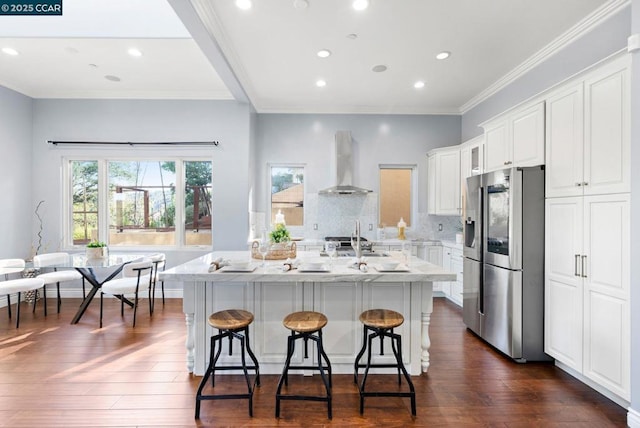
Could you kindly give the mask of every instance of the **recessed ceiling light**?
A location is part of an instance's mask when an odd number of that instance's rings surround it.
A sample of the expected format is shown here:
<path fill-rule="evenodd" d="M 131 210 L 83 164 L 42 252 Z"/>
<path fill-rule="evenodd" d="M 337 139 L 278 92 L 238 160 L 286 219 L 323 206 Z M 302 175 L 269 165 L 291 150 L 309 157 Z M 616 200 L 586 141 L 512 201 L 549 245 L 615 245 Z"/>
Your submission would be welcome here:
<path fill-rule="evenodd" d="M 385 65 L 375 65 L 372 69 L 373 72 L 377 72 L 377 73 L 386 71 L 387 70 L 387 66 Z"/>
<path fill-rule="evenodd" d="M 323 49 L 317 52 L 317 56 L 321 58 L 326 58 L 330 56 L 331 54 L 331 52 L 330 51 L 326 49 Z"/>
<path fill-rule="evenodd" d="M 87 65 L 90 67 L 93 68 L 98 68 L 98 65 L 93 63 L 91 63 Z"/>
<path fill-rule="evenodd" d="M 360 11 L 367 9 L 369 5 L 369 0 L 354 0 L 352 4 L 352 6 L 355 10 Z"/>
<path fill-rule="evenodd" d="M 306 9 L 309 5 L 308 1 L 306 0 L 294 0 L 293 4 L 296 9 Z"/>
<path fill-rule="evenodd" d="M 121 80 L 118 76 L 112 75 L 105 75 L 104 78 L 110 81 L 115 82 L 120 82 Z"/>
<path fill-rule="evenodd" d="M 251 0 L 236 0 L 235 3 L 238 8 L 242 10 L 248 10 L 252 8 L 252 4 Z"/>
<path fill-rule="evenodd" d="M 445 51 L 438 53 L 436 56 L 437 59 L 440 60 L 446 59 L 449 57 L 451 53 L 447 51 Z"/>
<path fill-rule="evenodd" d="M 413 86 L 415 87 L 413 88 L 419 89 L 424 88 L 425 84 L 425 82 L 423 81 L 416 81 Z"/>
<path fill-rule="evenodd" d="M 357 39 L 358 35 L 354 33 L 351 33 L 346 36 L 347 38 L 353 40 Z"/>
<path fill-rule="evenodd" d="M 128 54 L 133 57 L 140 57 L 143 55 L 141 51 L 139 49 L 135 48 L 131 48 L 129 49 L 128 50 Z"/>
<path fill-rule="evenodd" d="M 2 52 L 8 55 L 14 56 L 19 55 L 19 53 L 18 51 L 14 49 L 9 47 L 4 47 L 6 48 L 2 48 Z"/>
<path fill-rule="evenodd" d="M 327 82 L 323 80 L 317 80 L 316 82 L 316 86 L 319 87 L 325 87 L 327 84 Z"/>

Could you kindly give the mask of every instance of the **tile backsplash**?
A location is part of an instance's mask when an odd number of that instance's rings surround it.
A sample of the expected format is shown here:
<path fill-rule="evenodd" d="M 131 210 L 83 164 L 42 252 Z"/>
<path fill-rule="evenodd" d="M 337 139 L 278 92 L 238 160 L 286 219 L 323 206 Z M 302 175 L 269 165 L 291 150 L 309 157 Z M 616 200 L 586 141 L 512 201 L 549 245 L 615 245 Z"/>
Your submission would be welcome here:
<path fill-rule="evenodd" d="M 360 219 L 362 236 L 368 239 L 376 239 L 378 220 L 378 193 L 370 193 L 365 195 L 341 195 L 305 194 L 305 226 L 288 226 L 293 236 L 299 236 L 308 239 L 321 239 L 327 236 L 348 236 L 355 230 L 355 221 Z M 417 220 L 413 222 L 412 226 L 407 228 L 406 234 L 409 239 L 416 238 L 442 240 L 454 240 L 460 224 L 460 218 L 456 216 L 435 216 L 424 213 L 418 213 Z M 256 212 L 250 213 L 251 233 L 253 237 L 259 236 L 261 229 L 270 229 L 270 225 L 266 225 L 266 213 Z M 387 239 L 397 238 L 397 227 L 386 227 L 384 232 Z M 442 230 L 438 229 L 442 224 Z"/>

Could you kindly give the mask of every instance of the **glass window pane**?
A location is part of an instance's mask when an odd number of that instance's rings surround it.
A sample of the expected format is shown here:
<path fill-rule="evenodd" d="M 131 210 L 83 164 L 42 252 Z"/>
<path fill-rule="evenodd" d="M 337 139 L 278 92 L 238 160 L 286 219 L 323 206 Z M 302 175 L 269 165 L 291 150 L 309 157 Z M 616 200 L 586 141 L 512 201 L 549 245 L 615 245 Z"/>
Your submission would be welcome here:
<path fill-rule="evenodd" d="M 285 215 L 285 221 L 288 226 L 304 226 L 304 167 L 285 167 L 271 167 L 271 224 L 275 224 L 275 217 L 279 210 Z"/>
<path fill-rule="evenodd" d="M 407 226 L 411 226 L 411 168 L 382 168 L 380 172 L 380 223 L 385 226 L 396 226 L 402 217 L 407 224 Z"/>
<path fill-rule="evenodd" d="M 108 163 L 109 209 L 109 245 L 114 246 L 149 245 L 175 245 L 175 162 L 153 161 L 113 161 Z"/>
<path fill-rule="evenodd" d="M 72 201 L 72 244 L 77 245 L 85 244 L 90 241 L 99 239 L 98 234 L 98 161 L 71 161 Z"/>
<path fill-rule="evenodd" d="M 210 161 L 185 161 L 184 165 L 186 181 L 185 184 L 185 212 L 184 216 L 185 220 L 185 245 L 201 245 L 208 246 L 212 245 L 211 225 L 212 219 L 212 199 L 211 195 L 212 189 L 212 165 Z"/>

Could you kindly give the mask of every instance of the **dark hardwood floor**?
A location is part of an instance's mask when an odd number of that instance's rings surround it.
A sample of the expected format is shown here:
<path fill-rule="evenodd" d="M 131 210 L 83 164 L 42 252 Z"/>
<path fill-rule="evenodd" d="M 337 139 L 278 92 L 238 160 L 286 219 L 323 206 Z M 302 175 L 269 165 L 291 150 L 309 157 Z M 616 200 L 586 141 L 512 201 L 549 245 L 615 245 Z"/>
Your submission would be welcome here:
<path fill-rule="evenodd" d="M 189 376 L 185 367 L 185 324 L 179 299 L 168 300 L 164 308 L 159 301 L 153 318 L 149 319 L 146 299 L 142 301 L 135 329 L 131 328 L 131 310 L 125 311 L 125 321 L 121 321 L 118 303 L 111 298 L 105 305 L 105 328 L 98 329 L 99 304 L 96 299 L 78 325 L 69 325 L 80 300 L 64 299 L 61 314 L 56 314 L 54 299 L 50 299 L 49 317 L 44 318 L 40 304 L 34 315 L 24 303 L 19 330 L 8 318 L 6 308 L 0 309 L 0 427 L 104 427 L 281 426 L 392 427 L 420 426 L 489 427 L 626 427 L 626 410 L 620 407 L 550 364 L 516 364 L 499 355 L 464 328 L 460 308 L 442 299 L 436 299 L 431 328 L 431 367 L 428 374 L 413 378 L 417 390 L 418 413 L 416 418 L 411 417 L 408 398 L 370 398 L 366 400 L 364 417 L 359 414 L 357 390 L 350 375 L 334 376 L 333 396 L 334 400 L 333 420 L 327 420 L 325 403 L 283 402 L 281 419 L 273 418 L 277 376 L 264 376 L 254 398 L 254 418 L 248 417 L 246 400 L 203 402 L 200 422 L 194 421 L 194 398 L 200 377 Z M 227 391 L 243 385 L 239 376 L 227 376 L 216 384 Z M 314 389 L 318 376 L 304 378 L 292 376 L 290 385 Z M 393 389 L 396 385 L 394 376 L 376 375 L 373 380 Z"/>

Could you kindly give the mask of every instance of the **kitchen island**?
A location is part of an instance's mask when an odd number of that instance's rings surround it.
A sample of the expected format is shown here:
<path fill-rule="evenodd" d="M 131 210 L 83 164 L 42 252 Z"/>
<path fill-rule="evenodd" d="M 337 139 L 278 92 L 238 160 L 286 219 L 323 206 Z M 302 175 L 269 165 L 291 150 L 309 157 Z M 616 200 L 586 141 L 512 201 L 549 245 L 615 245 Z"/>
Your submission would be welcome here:
<path fill-rule="evenodd" d="M 244 309 L 254 313 L 255 319 L 250 328 L 250 344 L 259 361 L 261 374 L 280 374 L 286 355 L 286 338 L 289 333 L 282 325 L 282 320 L 288 313 L 305 310 L 323 312 L 330 321 L 323 330 L 324 346 L 332 364 L 334 373 L 352 373 L 354 361 L 362 343 L 362 326 L 358 317 L 362 311 L 375 308 L 391 309 L 402 313 L 406 321 L 396 331 L 402 335 L 402 352 L 408 371 L 415 376 L 429 369 L 429 326 L 432 309 L 432 281 L 454 281 L 455 274 L 415 257 L 411 257 L 408 269 L 382 273 L 379 263 L 384 259 L 401 258 L 399 254 L 367 260 L 367 273 L 351 267 L 351 259 L 335 259 L 331 270 L 329 260 L 315 252 L 298 252 L 299 268 L 284 272 L 282 268 L 284 261 L 267 261 L 265 268 L 260 260 L 251 260 L 251 272 L 231 272 L 229 266 L 209 273 L 211 262 L 215 260 L 249 260 L 249 253 L 240 251 L 212 252 L 159 274 L 162 281 L 182 283 L 183 289 L 183 302 L 187 331 L 187 369 L 197 375 L 204 373 L 209 357 L 209 339 L 214 332 L 207 322 L 208 316 L 214 312 L 231 308 Z M 325 262 L 326 269 L 304 273 L 300 267 L 307 262 Z M 239 348 L 236 342 L 231 356 L 225 348 L 223 363 L 238 364 Z M 388 341 L 384 345 L 384 355 L 376 357 L 378 362 L 390 362 L 393 356 Z M 296 350 L 295 360 L 302 361 L 303 352 Z M 316 355 L 309 349 L 310 358 Z"/>

